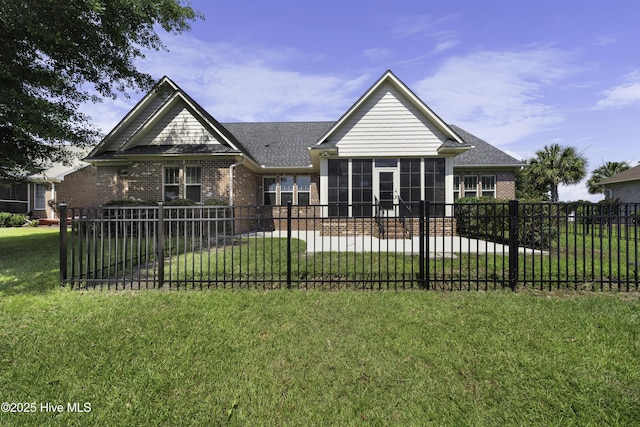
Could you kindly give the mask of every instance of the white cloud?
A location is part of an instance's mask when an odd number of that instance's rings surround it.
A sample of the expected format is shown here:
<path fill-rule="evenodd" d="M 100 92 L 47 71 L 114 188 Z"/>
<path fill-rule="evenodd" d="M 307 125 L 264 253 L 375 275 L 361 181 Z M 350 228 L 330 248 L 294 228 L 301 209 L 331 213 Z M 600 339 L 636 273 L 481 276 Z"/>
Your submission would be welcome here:
<path fill-rule="evenodd" d="M 556 84 L 575 72 L 570 53 L 549 47 L 533 47 L 519 51 L 481 51 L 465 56 L 454 56 L 446 59 L 435 74 L 420 81 L 414 87 L 423 100 L 448 122 L 457 124 L 478 134 L 497 145 L 508 144 L 561 123 L 564 119 L 563 113 L 555 107 L 544 102 L 547 90 L 554 88 Z"/>
<path fill-rule="evenodd" d="M 578 184 L 572 185 L 560 185 L 558 189 L 559 196 L 559 200 L 565 202 L 584 200 L 593 202 L 597 202 L 604 199 L 604 195 L 600 194 L 594 195 L 588 192 L 586 184 L 586 180 L 584 180 Z"/>
<path fill-rule="evenodd" d="M 603 92 L 604 97 L 596 102 L 596 109 L 602 109 L 622 107 L 631 105 L 640 102 L 640 71 L 635 71 L 627 76 L 624 83 Z"/>

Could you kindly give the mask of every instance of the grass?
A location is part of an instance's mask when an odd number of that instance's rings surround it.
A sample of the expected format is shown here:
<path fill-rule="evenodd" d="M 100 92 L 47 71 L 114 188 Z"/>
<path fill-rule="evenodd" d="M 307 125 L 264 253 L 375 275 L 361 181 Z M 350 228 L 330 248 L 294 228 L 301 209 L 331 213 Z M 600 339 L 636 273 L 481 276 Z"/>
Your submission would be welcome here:
<path fill-rule="evenodd" d="M 640 297 L 637 293 L 517 292 L 462 292 L 268 291 L 218 290 L 198 292 L 124 291 L 120 292 L 72 291 L 57 286 L 56 231 L 45 229 L 0 230 L 0 401 L 48 403 L 90 402 L 91 413 L 0 413 L 0 425 L 485 425 L 634 425 L 640 417 Z"/>

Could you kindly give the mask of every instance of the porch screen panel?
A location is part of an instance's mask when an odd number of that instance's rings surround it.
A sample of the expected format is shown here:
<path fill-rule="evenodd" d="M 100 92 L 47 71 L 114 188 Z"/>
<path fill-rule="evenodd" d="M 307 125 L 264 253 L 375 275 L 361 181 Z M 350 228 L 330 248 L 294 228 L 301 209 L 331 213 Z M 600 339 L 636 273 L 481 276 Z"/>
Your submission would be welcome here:
<path fill-rule="evenodd" d="M 373 187 L 372 159 L 354 159 L 352 162 L 352 217 L 372 217 Z"/>
<path fill-rule="evenodd" d="M 403 201 L 411 208 L 411 212 L 414 213 L 418 211 L 418 203 L 421 198 L 421 194 L 420 159 L 400 159 L 400 195 Z"/>
<path fill-rule="evenodd" d="M 349 187 L 349 181 L 348 177 L 349 161 L 346 159 L 328 159 L 328 184 L 327 188 L 328 196 L 328 212 L 329 216 L 348 216 Z"/>
<path fill-rule="evenodd" d="M 444 216 L 445 189 L 445 159 L 440 158 L 436 159 L 431 159 L 427 158 L 424 160 L 425 164 L 425 200 L 432 202 L 430 214 L 434 216 Z"/>

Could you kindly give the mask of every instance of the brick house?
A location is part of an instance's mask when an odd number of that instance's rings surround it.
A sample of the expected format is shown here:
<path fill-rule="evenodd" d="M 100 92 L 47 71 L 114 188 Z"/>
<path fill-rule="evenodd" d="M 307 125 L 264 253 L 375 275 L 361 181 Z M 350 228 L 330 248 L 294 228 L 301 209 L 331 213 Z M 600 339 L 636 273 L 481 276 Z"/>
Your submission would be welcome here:
<path fill-rule="evenodd" d="M 16 182 L 0 184 L 0 212 L 4 211 L 22 214 L 29 214 L 32 218 L 45 219 L 56 219 L 56 213 L 50 204 L 51 200 L 56 204 L 64 201 L 73 207 L 95 206 L 98 202 L 96 191 L 97 176 L 96 167 L 86 162 L 81 161 L 80 158 L 87 154 L 84 150 L 72 149 L 73 158 L 69 164 L 56 163 L 51 165 L 41 173 L 29 176 L 24 182 Z"/>
<path fill-rule="evenodd" d="M 391 72 L 387 70 L 340 119 L 334 122 L 296 122 L 220 123 L 166 76 L 121 120 L 85 160 L 96 167 L 98 203 L 127 198 L 158 201 L 184 198 L 205 204 L 211 199 L 221 199 L 234 206 L 262 206 L 274 210 L 290 201 L 297 209 L 309 205 L 325 205 L 317 213 L 322 217 L 372 218 L 376 205 L 385 214 L 391 214 L 400 201 L 410 204 L 422 199 L 450 204 L 458 197 L 483 196 L 506 199 L 515 198 L 515 173 L 524 164 L 489 144 L 454 125 L 448 125 Z"/>

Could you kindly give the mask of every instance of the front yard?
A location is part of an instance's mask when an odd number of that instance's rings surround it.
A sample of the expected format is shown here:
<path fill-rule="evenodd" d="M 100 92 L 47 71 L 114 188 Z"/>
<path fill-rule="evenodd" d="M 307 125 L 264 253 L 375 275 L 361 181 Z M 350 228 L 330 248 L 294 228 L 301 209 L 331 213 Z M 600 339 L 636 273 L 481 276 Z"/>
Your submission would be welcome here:
<path fill-rule="evenodd" d="M 0 229 L 0 401 L 37 404 L 35 413 L 0 413 L 0 425 L 438 425 L 633 425 L 640 417 L 640 297 L 639 293 L 513 292 L 346 291 L 258 290 L 80 292 L 59 288 L 57 265 L 57 230 L 41 229 Z M 67 403 L 89 403 L 90 412 L 70 413 Z M 44 403 L 65 405 L 62 413 L 42 411 Z"/>

